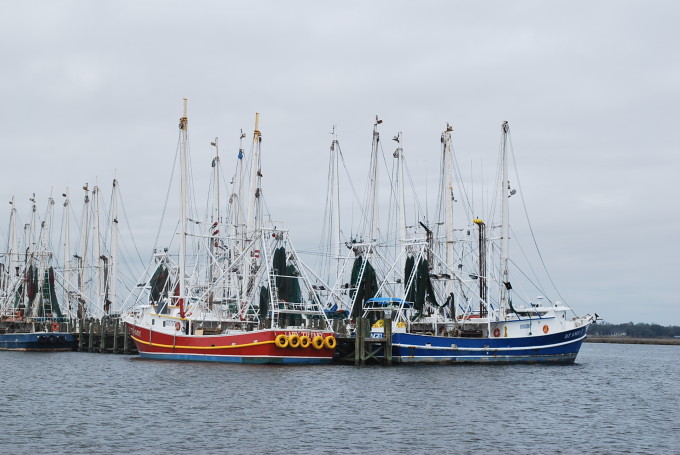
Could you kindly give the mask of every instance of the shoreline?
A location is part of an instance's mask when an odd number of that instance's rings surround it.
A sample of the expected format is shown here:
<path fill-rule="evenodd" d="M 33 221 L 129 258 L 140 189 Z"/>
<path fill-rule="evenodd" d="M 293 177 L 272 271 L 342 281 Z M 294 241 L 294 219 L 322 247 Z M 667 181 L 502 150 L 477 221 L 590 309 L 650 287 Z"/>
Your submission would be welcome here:
<path fill-rule="evenodd" d="M 680 338 L 642 338 L 620 337 L 587 336 L 587 338 L 583 341 L 593 343 L 604 343 L 627 344 L 640 344 L 663 345 L 680 345 Z"/>

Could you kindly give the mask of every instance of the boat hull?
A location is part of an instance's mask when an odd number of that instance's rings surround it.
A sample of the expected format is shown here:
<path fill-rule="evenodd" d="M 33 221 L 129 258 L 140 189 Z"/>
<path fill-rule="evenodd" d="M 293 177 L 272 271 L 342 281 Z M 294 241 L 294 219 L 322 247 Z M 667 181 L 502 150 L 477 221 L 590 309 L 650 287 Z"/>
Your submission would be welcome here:
<path fill-rule="evenodd" d="M 276 342 L 277 335 L 306 335 L 311 338 L 315 336 L 330 337 L 333 333 L 327 331 L 277 330 L 271 329 L 215 335 L 174 335 L 151 330 L 128 322 L 129 329 L 141 357 L 151 359 L 194 361 L 258 364 L 329 364 L 333 358 L 334 350 L 324 346 L 318 350 L 311 345 L 305 348 L 277 347 Z"/>
<path fill-rule="evenodd" d="M 0 350 L 9 351 L 71 351 L 74 347 L 74 338 L 72 334 L 65 332 L 38 332 L 34 333 L 6 333 L 0 334 Z"/>
<path fill-rule="evenodd" d="M 573 363 L 586 336 L 587 325 L 574 329 L 547 335 L 510 338 L 482 338 L 448 337 L 407 333 L 396 333 L 392 335 L 393 356 L 392 361 L 396 363 L 412 364 L 425 363 L 534 363 L 567 364 Z"/>

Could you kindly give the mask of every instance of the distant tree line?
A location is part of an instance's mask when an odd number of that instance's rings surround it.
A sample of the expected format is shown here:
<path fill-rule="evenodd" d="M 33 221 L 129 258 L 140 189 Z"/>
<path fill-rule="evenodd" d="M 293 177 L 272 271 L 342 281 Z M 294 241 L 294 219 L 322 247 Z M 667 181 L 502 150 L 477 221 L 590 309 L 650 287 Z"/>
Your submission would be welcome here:
<path fill-rule="evenodd" d="M 588 329 L 588 335 L 595 336 L 622 336 L 636 338 L 664 338 L 680 336 L 680 326 L 662 326 L 658 324 L 636 323 L 631 322 L 622 324 L 611 324 L 603 321 L 590 325 Z"/>

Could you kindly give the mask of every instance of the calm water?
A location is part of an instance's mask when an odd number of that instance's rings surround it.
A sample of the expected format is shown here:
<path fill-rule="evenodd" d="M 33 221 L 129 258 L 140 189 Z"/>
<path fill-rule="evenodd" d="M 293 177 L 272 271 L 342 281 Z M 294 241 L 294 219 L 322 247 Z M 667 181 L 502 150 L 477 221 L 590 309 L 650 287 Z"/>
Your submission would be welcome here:
<path fill-rule="evenodd" d="M 511 453 L 680 454 L 680 346 L 584 344 L 575 366 L 503 366 L 357 367 L 350 366 L 274 367 L 148 361 L 128 356 L 73 353 L 24 353 L 0 352 L 0 383 L 3 399 L 0 405 L 0 453 L 16 454 L 31 453 L 369 453 Z"/>

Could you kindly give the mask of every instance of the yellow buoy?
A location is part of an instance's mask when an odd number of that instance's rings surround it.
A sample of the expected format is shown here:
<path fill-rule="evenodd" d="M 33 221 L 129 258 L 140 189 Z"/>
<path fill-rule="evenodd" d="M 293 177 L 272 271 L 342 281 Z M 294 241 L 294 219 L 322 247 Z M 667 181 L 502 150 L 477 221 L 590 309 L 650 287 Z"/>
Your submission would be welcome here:
<path fill-rule="evenodd" d="M 304 335 L 300 336 L 300 348 L 302 348 L 304 349 L 310 346 L 311 342 L 311 340 L 308 336 Z"/>
<path fill-rule="evenodd" d="M 285 348 L 287 347 L 289 343 L 288 338 L 283 334 L 279 334 L 275 339 L 275 345 L 280 348 Z"/>
<path fill-rule="evenodd" d="M 323 336 L 317 335 L 312 340 L 312 345 L 315 349 L 320 350 L 324 347 L 324 340 Z"/>
<path fill-rule="evenodd" d="M 293 334 L 288 337 L 288 341 L 289 347 L 294 348 L 298 348 L 300 345 L 300 338 L 297 334 Z"/>
<path fill-rule="evenodd" d="M 329 336 L 324 339 L 324 344 L 326 348 L 331 349 L 335 349 L 337 342 L 336 338 L 333 336 Z"/>

